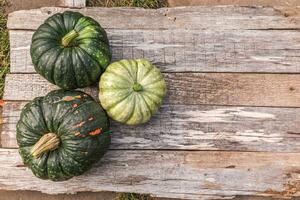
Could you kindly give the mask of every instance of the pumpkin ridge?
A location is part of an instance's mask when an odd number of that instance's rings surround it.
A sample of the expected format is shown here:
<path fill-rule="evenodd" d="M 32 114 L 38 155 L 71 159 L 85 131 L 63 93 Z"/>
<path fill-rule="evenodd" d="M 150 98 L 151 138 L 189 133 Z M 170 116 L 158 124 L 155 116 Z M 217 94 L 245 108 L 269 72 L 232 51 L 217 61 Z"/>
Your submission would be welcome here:
<path fill-rule="evenodd" d="M 67 172 L 65 169 L 65 166 L 64 168 L 62 163 L 64 162 L 63 156 L 64 157 L 62 153 L 63 150 L 61 148 L 58 152 L 59 163 L 61 167 L 63 174 L 68 175 L 66 176 L 70 177 L 73 175 L 69 173 L 71 172 Z M 81 163 L 74 159 L 73 155 L 69 155 L 67 159 L 71 159 L 70 158 L 72 159 L 72 163 L 74 163 L 74 160 L 77 164 L 78 165 L 79 165 L 84 168 L 84 165 L 83 167 Z M 76 175 L 75 173 L 75 176 L 79 175 L 85 171 L 86 169 L 82 170 L 81 169 L 79 173 L 78 171 Z"/>
<path fill-rule="evenodd" d="M 60 30 L 56 32 L 60 33 L 58 34 L 61 36 L 66 33 L 65 27 L 62 27 L 60 23 L 57 20 L 57 18 L 61 18 L 62 13 L 61 15 L 61 13 L 57 13 L 55 14 L 49 18 L 43 23 L 45 23 L 52 27 L 54 30 L 58 30 L 56 29 Z"/>
<path fill-rule="evenodd" d="M 143 80 L 154 70 L 154 67 L 151 68 L 145 73 L 140 81 L 140 83 L 144 81 Z"/>
<path fill-rule="evenodd" d="M 93 82 L 92 77 L 89 70 L 88 69 L 88 68 L 84 63 L 81 57 L 78 52 L 79 51 L 76 51 L 77 57 L 80 62 L 84 68 L 88 76 L 89 81 L 92 82 Z M 84 51 L 79 47 L 75 47 L 77 48 L 82 51 Z M 92 59 L 91 57 L 90 59 Z M 102 69 L 101 70 L 102 72 Z"/>
<path fill-rule="evenodd" d="M 76 40 L 79 42 L 81 42 L 81 40 L 99 40 L 105 44 L 105 45 L 109 46 L 109 44 L 106 44 L 108 43 L 104 40 L 103 40 L 99 37 L 83 37 L 85 38 L 80 38 Z"/>
<path fill-rule="evenodd" d="M 141 118 L 143 119 L 138 122 L 139 123 L 143 122 L 145 118 L 144 113 L 142 107 L 142 103 L 140 102 L 144 101 L 140 98 L 141 96 L 139 92 L 138 94 L 137 92 L 136 97 L 138 100 L 137 99 L 136 104 L 140 104 L 138 105 L 137 106 L 139 111 L 142 117 Z"/>
<path fill-rule="evenodd" d="M 101 71 L 102 72 L 104 72 L 102 71 L 106 69 L 103 69 L 102 65 L 99 63 L 97 59 L 93 59 L 95 58 L 89 54 L 85 49 L 79 46 L 77 47 L 79 48 L 83 51 L 84 51 L 86 55 L 87 55 L 98 64 L 97 68 L 99 65 L 99 67 Z"/>
<path fill-rule="evenodd" d="M 63 150 L 66 154 L 65 149 L 71 151 L 73 150 L 69 149 L 67 145 L 65 146 L 64 147 L 64 148 L 60 150 L 60 152 L 61 150 L 60 155 L 64 154 L 62 152 Z M 74 154 L 69 154 L 68 157 L 69 157 L 73 160 L 78 163 L 81 163 L 72 155 Z"/>
<path fill-rule="evenodd" d="M 82 49 L 89 55 L 90 55 L 90 57 L 97 62 L 101 70 L 101 72 L 103 72 L 107 69 L 106 68 L 110 62 L 111 58 L 110 54 L 98 46 L 97 46 L 95 50 L 95 48 L 93 49 L 89 47 L 92 46 L 96 46 L 91 44 L 87 45 L 86 43 L 82 43 L 78 46 Z M 101 57 L 94 56 L 94 55 L 89 53 L 90 50 L 95 51 L 99 51 L 97 55 Z M 99 44 L 99 41 L 98 42 Z"/>
<path fill-rule="evenodd" d="M 78 109 L 84 105 L 89 103 L 93 103 L 93 101 L 87 101 L 83 102 L 84 103 L 78 105 L 78 106 L 74 108 L 73 106 L 70 110 L 72 110 L 72 112 L 69 112 L 64 115 L 63 119 L 64 119 L 63 123 L 65 123 L 62 125 L 66 124 L 71 120 L 73 119 L 69 119 L 66 123 L 65 119 L 67 119 L 69 114 L 73 113 L 74 112 Z M 57 131 L 58 133 L 60 129 L 60 125 L 61 127 L 62 123 L 60 123 L 57 129 Z"/>
<path fill-rule="evenodd" d="M 43 52 L 38 58 L 39 59 L 35 59 L 38 61 L 37 66 L 39 66 L 40 58 L 46 53 L 50 50 L 54 48 L 57 48 L 57 46 L 53 46 Z"/>
<path fill-rule="evenodd" d="M 36 132 L 25 123 L 23 122 L 25 121 L 21 121 L 18 123 L 20 123 L 25 127 L 26 127 L 29 132 L 32 133 L 37 136 L 37 138 L 41 136 L 37 134 L 39 133 Z M 32 137 L 26 136 L 29 134 L 24 134 L 24 131 L 19 131 L 23 133 L 21 133 L 23 138 L 26 137 L 24 138 L 28 139 Z M 27 145 L 19 144 L 19 141 L 18 144 L 20 147 L 29 147 L 33 145 Z"/>
<path fill-rule="evenodd" d="M 153 82 L 151 82 L 147 84 L 143 84 L 144 87 L 146 88 L 151 85 L 155 84 L 161 81 L 163 81 L 163 79 L 161 78 L 159 79 L 158 79 Z"/>
<path fill-rule="evenodd" d="M 26 123 L 26 122 L 22 120 L 21 123 L 23 123 L 23 125 L 25 125 L 30 131 L 31 132 L 39 136 L 40 137 L 41 137 L 43 133 L 40 134 L 32 129 L 31 127 L 30 129 L 30 125 Z M 35 120 L 40 122 L 40 120 L 38 120 L 35 116 L 33 112 L 34 111 L 30 109 L 30 110 L 27 111 L 31 113 L 31 116 L 34 116 Z M 48 129 L 48 128 L 45 123 L 44 119 L 42 119 L 44 127 Z"/>
<path fill-rule="evenodd" d="M 115 107 L 115 106 L 128 98 L 129 98 L 130 94 L 131 96 L 133 92 L 131 92 L 127 95 L 126 95 L 121 99 L 108 107 L 106 107 L 107 112 L 108 111 L 112 108 Z"/>
<path fill-rule="evenodd" d="M 72 29 L 74 29 L 80 18 L 84 17 L 83 16 L 81 13 L 70 11 L 64 11 L 66 12 L 62 13 L 63 19 L 64 24 L 66 28 L 69 28 L 69 26 L 67 26 L 71 24 L 67 24 L 65 23 L 68 23 L 69 20 L 73 20 L 69 18 L 73 18 L 73 17 L 75 18 L 74 21 L 75 22 L 71 28 Z"/>
<path fill-rule="evenodd" d="M 128 73 L 131 78 L 132 78 L 133 82 L 136 82 L 136 78 L 138 78 L 133 75 L 135 74 L 132 74 L 130 70 L 127 68 L 126 63 L 122 63 L 125 62 L 131 62 L 131 61 L 135 62 L 135 64 L 137 63 L 133 60 L 122 60 L 117 63 L 120 64 L 120 66 L 122 66 Z"/>
<path fill-rule="evenodd" d="M 60 50 L 57 54 L 54 60 L 55 60 L 55 61 L 52 66 L 51 68 L 50 77 L 46 77 L 45 73 L 43 71 L 38 73 L 42 74 L 48 81 L 53 82 L 54 82 L 53 79 L 54 81 L 54 76 L 53 78 L 54 74 L 53 76 L 56 61 L 57 59 L 60 55 L 62 50 Z M 40 63 L 42 59 L 39 59 L 37 67 L 38 66 L 40 66 Z M 48 59 L 46 65 L 48 66 L 50 59 Z M 52 49 L 48 50 L 49 51 L 55 48 L 50 48 Z"/>
<path fill-rule="evenodd" d="M 76 70 L 74 69 L 73 56 L 72 56 L 74 52 L 74 49 L 72 48 L 70 48 L 71 53 L 70 51 L 69 54 L 71 65 L 72 66 L 71 69 L 73 73 L 71 74 L 73 74 L 75 79 L 75 83 L 74 84 L 76 89 L 78 87 L 78 83 L 80 83 L 80 79 L 79 81 L 76 73 Z"/>
<path fill-rule="evenodd" d="M 58 34 L 55 36 L 59 36 L 59 38 L 61 33 L 58 31 L 48 23 L 44 23 L 43 25 L 45 26 L 49 26 L 47 27 L 53 31 L 51 32 Z M 45 32 L 45 30 L 42 31 Z"/>
<path fill-rule="evenodd" d="M 39 104 L 37 104 L 41 112 L 41 114 L 42 120 L 44 125 L 47 129 L 49 132 L 49 128 L 46 122 L 46 120 L 44 116 L 44 109 L 42 105 L 42 101 L 44 100 L 44 97 L 38 97 L 34 100 L 39 102 L 37 103 Z"/>
<path fill-rule="evenodd" d="M 57 39 L 53 38 L 50 38 L 46 36 L 42 36 L 42 37 L 35 38 L 31 41 L 34 42 L 36 42 L 38 40 L 44 40 L 44 43 L 49 43 L 49 41 L 54 42 L 58 42 Z"/>
<path fill-rule="evenodd" d="M 82 62 L 77 52 L 78 47 L 77 46 L 74 50 L 73 48 L 73 52 L 71 56 L 73 65 L 73 69 L 75 74 L 76 83 L 78 87 L 81 87 L 87 84 L 88 85 L 92 83 L 94 81 L 92 81 L 89 73 L 86 67 Z M 78 70 L 79 72 L 78 74 L 77 69 L 79 66 L 83 68 L 83 69 L 80 73 L 80 69 Z M 82 78 L 85 80 L 83 81 L 79 80 Z"/>
<path fill-rule="evenodd" d="M 30 53 L 34 52 L 32 51 L 37 51 L 39 47 L 47 45 L 48 48 L 46 48 L 42 51 L 47 51 L 50 49 L 59 46 L 55 43 L 57 43 L 56 41 L 53 43 L 49 43 L 49 42 L 48 38 L 47 40 L 40 39 L 36 39 L 32 41 L 30 49 Z M 39 59 L 41 55 L 40 55 L 35 59 L 37 60 Z M 41 51 L 40 49 L 39 51 Z M 45 52 L 41 52 L 43 53 Z"/>
<path fill-rule="evenodd" d="M 153 114 L 152 110 L 151 110 L 149 105 L 145 99 L 143 95 L 139 94 L 140 97 L 144 102 L 147 107 L 147 108 L 151 114 L 152 116 Z"/>
<path fill-rule="evenodd" d="M 135 94 L 132 94 L 134 99 L 135 100 L 131 100 L 134 101 L 133 105 L 134 105 L 128 118 L 125 120 L 123 120 L 127 122 L 133 117 L 136 105 L 136 98 Z"/>
<path fill-rule="evenodd" d="M 77 23 L 75 24 L 74 29 L 78 32 L 79 32 L 83 29 L 90 25 L 91 24 L 88 24 L 84 26 L 82 26 L 79 30 L 78 27 L 79 26 L 83 23 L 82 22 L 81 20 L 88 20 L 86 16 L 83 15 L 82 17 L 78 19 Z"/>
<path fill-rule="evenodd" d="M 100 31 L 101 31 L 101 33 L 107 37 L 106 31 L 104 29 L 97 21 L 92 18 L 88 16 L 84 16 L 85 19 L 89 21 L 91 26 L 98 26 Z"/>
<path fill-rule="evenodd" d="M 144 92 L 145 90 L 146 94 L 147 92 L 152 94 L 158 97 L 158 98 L 162 98 L 166 95 L 163 94 L 160 94 L 156 93 L 152 90 L 145 88 Z"/>
<path fill-rule="evenodd" d="M 124 81 L 128 82 L 130 84 L 134 84 L 134 81 L 121 74 L 117 73 L 114 71 L 110 69 L 109 72 L 113 74 L 118 77 Z M 128 88 L 127 86 L 126 88 Z"/>
<path fill-rule="evenodd" d="M 49 158 L 53 158 L 51 157 L 55 155 L 52 155 L 58 152 L 54 151 L 50 151 L 52 152 L 48 152 L 48 158 L 46 164 L 47 162 L 46 166 L 48 167 L 46 169 L 48 176 L 50 179 L 55 181 L 60 178 L 61 174 L 60 173 L 58 177 L 53 177 L 53 175 L 52 175 L 50 167 L 54 166 L 53 165 L 48 163 L 53 162 L 55 161 L 53 161 Z M 56 158 L 55 162 L 59 169 L 56 168 L 56 172 L 57 171 L 59 170 L 61 172 L 62 172 L 62 168 L 60 163 Z"/>
<path fill-rule="evenodd" d="M 61 149 L 58 154 L 59 154 L 60 165 L 61 165 L 63 173 L 69 176 L 71 176 L 73 175 L 68 172 L 66 172 L 65 167 L 62 167 L 63 159 L 65 157 L 63 153 L 62 154 L 63 149 Z M 83 165 L 78 161 L 75 159 L 74 159 L 73 155 L 68 155 L 67 159 L 72 159 L 72 163 L 76 162 L 78 166 L 79 164 L 81 168 L 82 168 L 84 169 L 80 169 L 80 173 L 78 173 L 78 175 L 86 170 L 86 167 L 85 166 L 81 166 Z"/>
<path fill-rule="evenodd" d="M 67 28 L 65 27 L 63 13 L 59 13 L 59 15 L 57 15 L 57 16 L 53 18 L 53 20 L 59 27 L 61 31 L 65 34 L 67 33 Z"/>
<path fill-rule="evenodd" d="M 145 75 L 147 75 L 149 72 L 150 74 L 151 68 L 148 68 L 148 70 L 143 76 L 139 75 L 141 76 L 137 76 L 140 74 L 139 72 L 143 69 L 140 67 L 139 66 L 138 62 L 137 65 L 137 75 L 136 74 L 137 78 L 137 82 L 140 82 L 138 83 L 142 82 L 143 79 Z"/>
<path fill-rule="evenodd" d="M 62 117 L 61 115 L 61 119 L 64 119 L 69 113 L 70 115 L 70 111 L 74 109 L 75 110 L 73 107 L 70 107 Z M 58 128 L 56 129 L 59 130 L 59 128 L 62 122 L 61 121 L 57 123 L 59 124 L 57 126 Z M 60 133 L 59 136 L 61 136 Z M 58 131 L 57 132 L 58 135 Z M 55 118 L 55 115 L 54 116 Z"/>
<path fill-rule="evenodd" d="M 58 59 L 58 58 L 61 54 L 62 53 L 62 49 L 61 48 L 55 59 L 55 63 L 54 61 L 52 68 L 51 69 L 51 81 L 55 82 L 54 81 L 54 73 L 56 65 L 56 63 Z"/>
<path fill-rule="evenodd" d="M 144 91 L 143 95 L 144 94 L 148 99 L 149 97 L 149 101 L 150 99 L 156 106 L 160 106 L 160 103 L 155 101 L 152 97 L 147 94 L 148 92 L 149 91 Z M 158 97 L 155 93 L 154 95 Z M 160 98 L 160 97 L 159 96 L 159 98 Z"/>

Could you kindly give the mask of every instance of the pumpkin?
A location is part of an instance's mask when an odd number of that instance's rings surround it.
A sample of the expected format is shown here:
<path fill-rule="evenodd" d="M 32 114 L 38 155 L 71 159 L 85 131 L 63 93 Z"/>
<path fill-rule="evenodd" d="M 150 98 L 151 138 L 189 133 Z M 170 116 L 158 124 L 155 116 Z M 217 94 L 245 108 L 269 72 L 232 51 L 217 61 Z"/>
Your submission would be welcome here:
<path fill-rule="evenodd" d="M 162 75 L 158 68 L 157 68 L 148 61 L 144 59 L 138 59 L 136 60 L 123 60 L 110 64 L 106 70 L 101 76 L 99 86 L 99 97 L 101 104 L 111 118 L 124 124 L 132 125 L 141 124 L 147 122 L 158 109 L 166 93 L 166 85 Z"/>
<path fill-rule="evenodd" d="M 94 20 L 77 12 L 67 11 L 63 13 L 57 13 L 47 19 L 37 30 L 33 35 L 30 51 L 33 65 L 34 65 L 36 72 L 40 74 L 50 82 L 64 89 L 72 89 L 86 87 L 98 81 L 102 72 L 104 72 L 111 59 L 111 52 L 108 39 L 106 33 L 102 27 Z"/>
<path fill-rule="evenodd" d="M 109 123 L 105 111 L 89 96 L 83 92 L 75 91 L 70 91 L 56 90 L 49 93 L 44 97 L 38 97 L 26 104 L 21 113 L 20 119 L 17 124 L 17 140 L 19 147 L 19 152 L 23 160 L 24 164 L 28 166 L 36 176 L 42 179 L 50 179 L 54 181 L 59 181 L 66 180 L 74 176 L 81 175 L 90 168 L 92 164 L 98 161 L 104 154 L 108 148 L 110 143 Z"/>

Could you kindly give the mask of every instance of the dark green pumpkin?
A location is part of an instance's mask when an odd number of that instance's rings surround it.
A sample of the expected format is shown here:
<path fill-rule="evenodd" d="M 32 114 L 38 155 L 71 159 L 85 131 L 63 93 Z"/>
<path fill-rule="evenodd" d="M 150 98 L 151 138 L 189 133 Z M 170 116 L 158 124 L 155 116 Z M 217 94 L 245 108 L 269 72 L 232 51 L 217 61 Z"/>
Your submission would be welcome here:
<path fill-rule="evenodd" d="M 105 30 L 93 19 L 76 12 L 66 11 L 63 13 L 57 13 L 47 19 L 37 30 L 33 35 L 30 52 L 32 60 L 35 70 L 50 82 L 64 89 L 72 89 L 86 87 L 98 81 L 100 76 L 105 70 L 111 59 L 111 52 L 108 39 Z"/>
<path fill-rule="evenodd" d="M 82 92 L 76 91 L 69 91 L 57 90 L 49 93 L 44 97 L 38 97 L 26 104 L 22 111 L 20 118 L 17 124 L 17 140 L 19 147 L 19 152 L 24 162 L 32 171 L 38 177 L 44 179 L 50 179 L 56 181 L 66 180 L 74 176 L 81 175 L 90 168 L 92 164 L 98 161 L 104 154 L 108 148 L 110 143 L 109 122 L 106 114 L 99 104 L 93 100 L 90 96 Z"/>

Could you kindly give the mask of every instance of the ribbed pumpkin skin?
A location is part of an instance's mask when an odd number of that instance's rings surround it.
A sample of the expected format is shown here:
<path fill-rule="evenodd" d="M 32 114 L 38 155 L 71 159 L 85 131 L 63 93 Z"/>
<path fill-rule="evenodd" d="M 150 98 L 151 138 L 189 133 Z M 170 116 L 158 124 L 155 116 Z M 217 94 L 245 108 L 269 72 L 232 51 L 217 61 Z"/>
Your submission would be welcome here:
<path fill-rule="evenodd" d="M 98 81 L 102 72 L 104 72 L 111 59 L 111 52 L 106 33 L 96 21 L 77 12 L 67 11 L 63 13 L 57 13 L 47 19 L 37 30 L 33 35 L 30 52 L 32 60 L 35 70 L 50 82 L 64 89 L 72 89 L 86 87 Z M 62 38 L 72 31 L 75 31 L 78 35 L 66 46 L 62 46 Z"/>
<path fill-rule="evenodd" d="M 166 84 L 160 71 L 148 61 L 144 59 L 138 59 L 136 60 L 123 60 L 110 64 L 104 74 L 100 77 L 99 90 L 99 97 L 101 104 L 111 118 L 124 124 L 132 125 L 141 124 L 147 122 L 156 111 L 162 103 L 162 101 L 166 93 Z"/>
<path fill-rule="evenodd" d="M 20 118 L 17 124 L 17 140 L 19 147 L 19 152 L 24 162 L 32 171 L 38 177 L 44 179 L 50 179 L 54 181 L 59 181 L 66 180 L 74 176 L 81 175 L 90 168 L 92 164 L 98 161 L 104 154 L 110 145 L 109 122 L 105 112 L 91 97 L 84 93 L 77 91 L 69 91 L 57 90 L 51 92 L 44 97 L 37 97 L 23 108 Z M 42 136 L 47 133 L 56 133 L 60 140 L 59 148 L 42 154 L 39 158 L 34 158 L 30 152 L 32 148 Z"/>

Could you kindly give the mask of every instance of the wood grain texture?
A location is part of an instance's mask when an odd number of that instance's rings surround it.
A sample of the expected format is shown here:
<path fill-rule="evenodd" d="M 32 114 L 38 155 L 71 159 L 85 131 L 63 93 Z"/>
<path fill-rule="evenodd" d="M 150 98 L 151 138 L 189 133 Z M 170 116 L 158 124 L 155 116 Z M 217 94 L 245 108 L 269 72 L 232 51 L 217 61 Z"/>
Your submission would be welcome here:
<path fill-rule="evenodd" d="M 65 182 L 55 183 L 36 179 L 21 162 L 16 149 L 0 149 L 0 190 L 33 190 L 51 194 L 64 193 L 74 193 L 82 191 L 107 191 L 149 193 L 153 196 L 188 199 L 229 199 L 238 195 L 263 196 L 282 198 L 300 197 L 300 136 L 299 132 L 300 108 L 294 108 L 300 106 L 300 74 L 287 74 L 300 72 L 300 44 L 300 15 L 286 8 L 218 6 L 210 7 L 166 8 L 154 10 L 119 8 L 93 8 L 73 9 L 96 19 L 107 30 L 113 51 L 113 59 L 145 57 L 152 61 L 163 71 L 168 87 L 168 94 L 161 109 L 147 124 L 133 127 L 112 123 L 113 135 L 111 149 L 101 162 L 86 174 Z M 10 30 L 12 72 L 16 74 L 7 75 L 4 97 L 7 103 L 4 108 L 4 124 L 1 136 L 2 148 L 17 148 L 15 137 L 15 126 L 19 118 L 21 109 L 26 102 L 57 88 L 38 75 L 21 73 L 34 73 L 29 54 L 30 39 L 34 30 L 48 17 L 57 12 L 63 12 L 66 8 L 43 8 L 38 10 L 18 11 L 9 15 L 8 26 Z M 97 99 L 97 91 L 96 87 L 82 89 Z M 210 73 L 212 72 L 233 72 L 235 73 Z M 246 74 L 236 72 L 252 72 Z"/>
<path fill-rule="evenodd" d="M 112 49 L 113 55 L 113 61 L 122 59 L 145 58 L 149 60 L 159 67 L 163 72 L 255 72 L 296 73 L 300 73 L 300 43 L 294 41 L 300 41 L 300 35 L 299 31 L 293 30 L 203 30 L 180 30 L 176 29 L 164 30 L 139 30 L 117 29 L 107 29 L 108 35 Z M 11 73 L 36 73 L 31 61 L 30 52 L 30 47 L 33 31 L 10 30 L 10 41 Z"/>
<path fill-rule="evenodd" d="M 204 106 L 168 105 L 164 105 L 159 111 L 147 124 L 132 127 L 113 122 L 111 123 L 112 137 L 112 142 L 111 149 L 129 149 L 133 150 L 150 149 L 196 150 L 216 150 L 239 151 L 290 152 L 300 152 L 300 123 L 300 108 L 275 108 L 253 107 L 235 107 L 213 106 Z M 21 110 L 27 102 L 21 102 L 7 102 L 3 111 L 3 124 L 1 140 L 1 144 L 3 148 L 17 148 L 16 139 L 16 124 L 19 119 Z"/>
<path fill-rule="evenodd" d="M 261 106 L 296 107 L 300 106 L 300 74 L 253 74 L 219 73 L 163 73 L 167 84 L 168 91 L 165 101 L 166 104 L 174 104 L 197 105 L 201 104 L 214 105 Z M 37 96 L 41 96 L 58 87 L 48 82 L 38 74 L 9 74 L 6 78 L 4 96 L 4 100 L 31 100 Z M 91 95 L 98 100 L 97 86 L 83 89 L 83 90 Z"/>
<path fill-rule="evenodd" d="M 75 10 L 92 17 L 96 20 L 101 23 L 104 28 L 123 29 L 178 29 L 201 30 L 207 29 L 214 30 L 226 30 L 265 29 L 300 29 L 300 15 L 289 15 L 290 11 L 290 8 L 249 7 L 223 6 L 216 6 L 214 7 L 190 7 L 168 8 L 163 8 L 155 10 L 147 10 L 139 8 L 102 8 L 96 7 L 86 8 Z M 55 13 L 64 11 L 66 9 L 53 7 L 51 8 L 43 8 L 34 10 L 22 11 L 18 11 L 14 12 L 9 15 L 8 25 L 8 29 L 34 30 L 47 18 Z"/>
<path fill-rule="evenodd" d="M 24 167 L 16 150 L 0 149 L 0 161 L 2 169 L 0 172 L 0 189 L 5 190 L 35 190 L 50 194 L 67 193 L 74 193 L 82 191 L 116 191 L 118 192 L 129 191 L 140 193 L 149 193 L 154 196 L 188 199 L 224 199 L 232 198 L 236 195 L 270 196 L 282 198 L 285 197 L 300 196 L 299 187 L 300 175 L 299 177 L 300 163 L 300 153 L 253 153 L 221 152 L 159 151 L 109 151 L 102 160 L 86 174 L 63 182 L 58 182 L 44 181 L 34 177 L 29 170 Z"/>
<path fill-rule="evenodd" d="M 81 8 L 86 6 L 86 0 L 60 0 L 59 5 L 63 7 L 76 8 Z"/>

